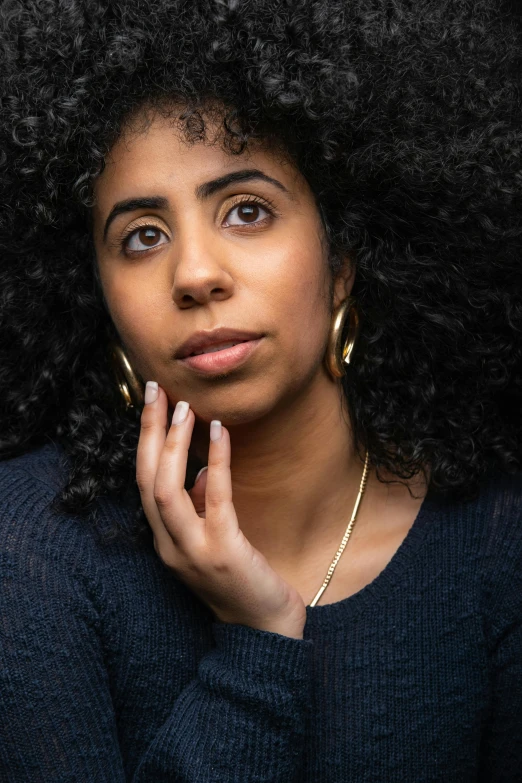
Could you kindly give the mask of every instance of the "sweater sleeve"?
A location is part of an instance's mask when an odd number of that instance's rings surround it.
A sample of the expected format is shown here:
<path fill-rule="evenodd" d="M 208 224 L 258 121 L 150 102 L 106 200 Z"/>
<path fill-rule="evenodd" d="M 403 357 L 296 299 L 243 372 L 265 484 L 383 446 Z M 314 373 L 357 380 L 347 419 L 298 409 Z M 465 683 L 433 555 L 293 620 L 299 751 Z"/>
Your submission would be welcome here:
<path fill-rule="evenodd" d="M 489 655 L 490 697 L 489 711 L 485 723 L 485 729 L 482 740 L 479 779 L 480 783 L 513 783 L 522 779 L 522 521 L 519 507 L 517 517 L 518 523 L 505 533 L 506 544 L 502 549 L 500 557 L 495 563 L 495 581 L 498 586 L 496 598 L 492 604 L 488 626 Z"/>
<path fill-rule="evenodd" d="M 298 780 L 299 762 L 303 755 L 304 719 L 310 676 L 308 672 L 311 641 L 296 639 L 239 625 L 213 623 L 216 647 L 200 661 L 198 676 L 183 690 L 170 716 L 141 761 L 134 778 L 136 782 L 154 781 L 160 783 L 175 780 L 184 783 L 199 781 L 266 783 L 273 781 L 288 783 Z M 174 769 L 178 776 L 171 776 Z"/>
<path fill-rule="evenodd" d="M 483 739 L 479 783 L 512 783 L 522 778 L 522 616 L 517 622 L 504 627 L 504 632 L 491 659 L 491 694 L 490 713 L 486 732 Z"/>
<path fill-rule="evenodd" d="M 311 642 L 237 625 L 213 624 L 215 647 L 200 660 L 197 676 L 182 689 L 165 724 L 160 728 L 134 770 L 127 769 L 119 747 L 117 721 L 111 697 L 111 685 L 104 662 L 101 618 L 103 609 L 97 598 L 95 573 L 84 574 L 79 568 L 81 543 L 70 540 L 67 553 L 56 547 L 56 540 L 69 540 L 62 534 L 54 537 L 45 504 L 29 496 L 6 512 L 5 500 L 0 511 L 0 770 L 7 770 L 10 783 L 33 781 L 102 781 L 139 783 L 229 781 L 293 781 L 297 776 L 304 738 L 304 721 L 308 695 Z M 29 527 L 28 515 L 39 520 Z"/>

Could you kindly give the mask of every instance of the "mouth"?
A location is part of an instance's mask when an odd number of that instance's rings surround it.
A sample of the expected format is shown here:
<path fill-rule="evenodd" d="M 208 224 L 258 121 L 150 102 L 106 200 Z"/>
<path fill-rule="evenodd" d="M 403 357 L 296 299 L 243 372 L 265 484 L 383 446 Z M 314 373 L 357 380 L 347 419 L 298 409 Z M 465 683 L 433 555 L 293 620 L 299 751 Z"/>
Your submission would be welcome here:
<path fill-rule="evenodd" d="M 252 354 L 263 339 L 263 335 L 227 329 L 218 329 L 211 332 L 200 332 L 196 334 L 183 344 L 176 354 L 176 358 L 184 365 L 200 373 L 207 375 L 218 374 L 235 368 L 243 364 Z"/>
<path fill-rule="evenodd" d="M 184 365 L 205 375 L 217 374 L 226 370 L 234 369 L 245 363 L 254 352 L 263 338 L 259 337 L 253 340 L 231 340 L 197 349 L 178 360 Z"/>

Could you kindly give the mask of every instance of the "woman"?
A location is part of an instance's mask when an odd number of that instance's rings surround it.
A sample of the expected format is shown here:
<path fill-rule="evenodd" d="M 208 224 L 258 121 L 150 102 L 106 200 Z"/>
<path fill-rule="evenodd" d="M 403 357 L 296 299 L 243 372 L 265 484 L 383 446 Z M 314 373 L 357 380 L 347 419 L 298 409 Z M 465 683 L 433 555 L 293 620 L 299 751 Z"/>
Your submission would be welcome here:
<path fill-rule="evenodd" d="M 1 778 L 12 781 L 501 781 L 522 780 L 522 592 L 520 186 L 519 18 L 491 2 L 227 2 L 13 2 L 3 4 L 2 136 L 3 420 L 1 447 Z"/>

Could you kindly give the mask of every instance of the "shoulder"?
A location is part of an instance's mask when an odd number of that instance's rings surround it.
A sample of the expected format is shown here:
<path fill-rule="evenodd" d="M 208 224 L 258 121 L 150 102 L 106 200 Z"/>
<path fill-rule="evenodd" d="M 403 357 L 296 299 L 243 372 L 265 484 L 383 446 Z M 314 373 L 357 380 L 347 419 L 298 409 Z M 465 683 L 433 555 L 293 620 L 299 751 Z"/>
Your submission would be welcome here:
<path fill-rule="evenodd" d="M 51 505 L 64 480 L 64 466 L 63 455 L 59 447 L 51 443 L 20 456 L 0 462 L 0 553 L 12 552 L 19 548 L 27 555 L 26 547 L 36 547 L 35 540 L 39 540 L 41 536 L 50 537 L 51 533 L 45 528 L 52 528 L 51 515 Z"/>
<path fill-rule="evenodd" d="M 67 475 L 67 459 L 64 451 L 57 443 L 49 442 L 44 445 L 19 456 L 9 459 L 0 462 L 0 505 L 7 495 L 11 497 L 17 495 L 23 498 L 24 494 L 28 489 L 39 490 L 48 495 L 55 495 L 65 483 Z"/>
<path fill-rule="evenodd" d="M 511 474 L 496 471 L 486 477 L 476 497 L 469 500 L 462 500 L 447 502 L 431 498 L 428 505 L 444 523 L 440 529 L 442 535 L 449 534 L 456 547 L 464 552 L 466 560 L 471 563 L 477 558 L 495 560 L 522 556 L 522 472 Z"/>
<path fill-rule="evenodd" d="M 4 568 L 20 571 L 32 565 L 59 567 L 59 563 L 77 548 L 81 548 L 81 539 L 85 538 L 84 526 L 72 515 L 62 514 L 53 509 L 53 501 L 66 481 L 65 457 L 61 448 L 52 442 L 20 456 L 0 462 L 0 555 Z"/>
<path fill-rule="evenodd" d="M 57 444 L 51 442 L 20 456 L 0 462 L 0 557 L 2 566 L 22 570 L 28 562 L 40 564 L 41 568 L 72 571 L 81 577 L 86 574 L 89 581 L 109 556 L 101 542 L 104 533 L 115 525 L 125 528 L 131 524 L 131 516 L 128 509 L 107 498 L 98 498 L 92 517 L 59 510 L 55 501 L 60 491 L 67 483 L 69 472 L 67 457 L 63 449 Z"/>
<path fill-rule="evenodd" d="M 53 501 L 66 481 L 65 460 L 63 451 L 53 442 L 16 457 L 0 462 L 0 553 L 22 563 L 33 554 L 38 558 L 42 556 L 53 542 L 52 547 L 56 550 L 62 539 L 61 532 L 66 528 L 71 529 L 72 519 L 53 511 Z"/>
<path fill-rule="evenodd" d="M 522 472 L 510 475 L 497 472 L 486 481 L 478 498 L 467 506 L 463 505 L 463 514 L 468 516 L 469 523 L 474 525 L 477 542 L 480 546 L 481 553 L 494 567 L 499 576 L 511 563 L 522 565 Z"/>
<path fill-rule="evenodd" d="M 458 513 L 454 516 L 458 520 L 461 533 L 453 543 L 461 549 L 460 568 L 462 574 L 468 574 L 468 578 L 477 577 L 480 585 L 483 615 L 489 629 L 506 627 L 513 623 L 522 625 L 522 472 L 510 475 L 497 472 L 485 481 L 478 498 L 466 503 L 458 504 Z"/>
<path fill-rule="evenodd" d="M 63 456 L 58 448 L 51 444 L 18 457 L 0 462 L 0 589 L 5 598 L 5 626 L 18 638 L 25 638 L 22 623 L 56 623 L 67 616 L 67 622 L 91 612 L 99 568 L 92 532 L 82 519 L 55 511 L 52 503 L 65 479 L 63 468 Z"/>

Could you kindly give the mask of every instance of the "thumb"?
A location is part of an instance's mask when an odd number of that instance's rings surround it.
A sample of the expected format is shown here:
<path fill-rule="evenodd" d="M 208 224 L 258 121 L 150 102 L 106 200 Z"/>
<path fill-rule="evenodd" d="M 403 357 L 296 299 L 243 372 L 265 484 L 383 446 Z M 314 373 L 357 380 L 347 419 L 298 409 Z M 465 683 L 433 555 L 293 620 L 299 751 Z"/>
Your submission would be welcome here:
<path fill-rule="evenodd" d="M 205 495 L 207 479 L 207 465 L 197 474 L 194 486 L 188 492 L 197 513 L 201 516 L 205 516 Z"/>

